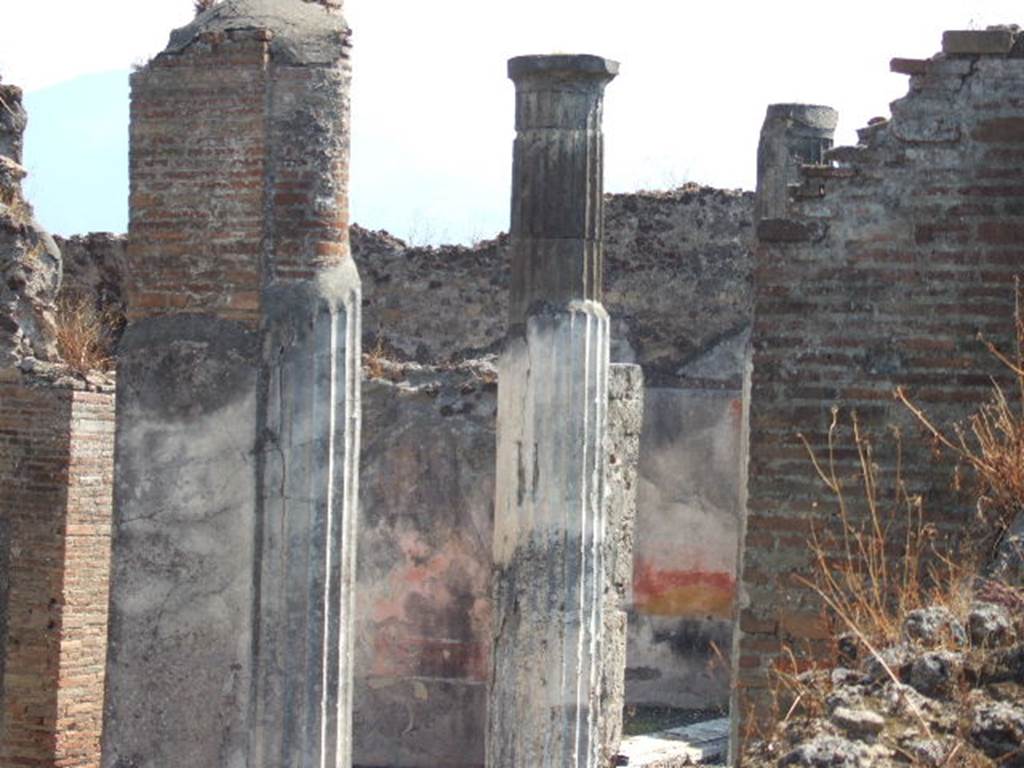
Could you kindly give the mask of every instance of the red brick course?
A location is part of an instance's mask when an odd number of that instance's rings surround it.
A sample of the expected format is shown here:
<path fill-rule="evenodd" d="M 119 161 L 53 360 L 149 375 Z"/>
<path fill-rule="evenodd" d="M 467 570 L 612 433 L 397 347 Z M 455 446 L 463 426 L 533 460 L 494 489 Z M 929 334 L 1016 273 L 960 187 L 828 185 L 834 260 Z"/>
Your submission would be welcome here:
<path fill-rule="evenodd" d="M 347 187 L 349 154 L 347 121 L 349 66 L 292 65 L 271 59 L 270 35 L 264 30 L 244 29 L 202 36 L 183 50 L 165 52 L 132 76 L 130 177 L 131 181 L 127 295 L 129 320 L 179 313 L 205 313 L 258 326 L 262 288 L 274 280 L 308 279 L 319 269 L 340 263 L 349 256 Z"/>
<path fill-rule="evenodd" d="M 0 541 L 8 590 L 0 614 L 6 617 L 6 637 L 0 638 L 3 662 L 0 668 L 0 765 L 89 768 L 99 765 L 99 741 L 102 721 L 113 469 L 114 395 L 19 384 L 0 384 L 0 517 L 6 530 Z"/>

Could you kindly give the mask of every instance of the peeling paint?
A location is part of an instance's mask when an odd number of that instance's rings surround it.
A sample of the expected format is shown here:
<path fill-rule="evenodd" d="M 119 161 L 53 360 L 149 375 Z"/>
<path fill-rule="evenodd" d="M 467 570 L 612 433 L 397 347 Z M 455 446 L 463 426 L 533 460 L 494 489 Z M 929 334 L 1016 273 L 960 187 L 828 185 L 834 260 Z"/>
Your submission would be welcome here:
<path fill-rule="evenodd" d="M 726 572 L 719 572 L 658 569 L 652 562 L 637 558 L 634 570 L 634 604 L 637 611 L 648 615 L 686 617 L 702 617 L 726 619 L 730 617 L 736 592 L 734 575 Z"/>

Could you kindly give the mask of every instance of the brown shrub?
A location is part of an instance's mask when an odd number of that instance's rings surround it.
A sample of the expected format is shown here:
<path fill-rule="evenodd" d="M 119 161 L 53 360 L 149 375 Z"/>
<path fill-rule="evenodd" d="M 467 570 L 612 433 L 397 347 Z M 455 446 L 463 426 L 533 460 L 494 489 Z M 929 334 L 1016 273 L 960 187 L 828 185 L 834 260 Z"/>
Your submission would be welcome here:
<path fill-rule="evenodd" d="M 111 343 L 112 323 L 95 307 L 94 303 L 85 297 L 71 295 L 62 297 L 57 302 L 55 318 L 58 350 L 65 363 L 74 371 L 82 375 L 94 371 L 108 371 L 112 366 Z"/>

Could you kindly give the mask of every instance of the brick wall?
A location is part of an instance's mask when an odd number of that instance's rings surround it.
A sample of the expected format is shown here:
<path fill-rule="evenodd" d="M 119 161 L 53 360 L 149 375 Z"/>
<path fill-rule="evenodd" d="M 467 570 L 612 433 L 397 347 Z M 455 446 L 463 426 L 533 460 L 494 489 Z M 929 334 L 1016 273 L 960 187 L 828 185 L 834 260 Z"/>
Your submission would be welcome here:
<path fill-rule="evenodd" d="M 113 394 L 16 383 L 0 384 L 0 518 L 5 522 L 0 537 L 0 580 L 6 581 L 5 601 L 0 610 L 0 648 L 3 658 L 0 667 L 0 765 L 97 767 L 102 716 L 113 460 Z"/>
<path fill-rule="evenodd" d="M 342 262 L 348 257 L 348 95 L 350 72 L 346 59 L 331 66 L 272 57 L 273 34 L 267 29 L 231 29 L 204 32 L 182 49 L 171 47 L 131 77 L 130 225 L 126 277 L 129 320 L 179 313 L 204 313 L 254 326 L 258 323 L 261 289 L 270 281 L 310 278 L 316 271 Z"/>
<path fill-rule="evenodd" d="M 893 70 L 911 74 L 909 95 L 892 105 L 892 119 L 861 130 L 859 146 L 832 151 L 838 167 L 805 167 L 791 197 L 786 218 L 761 221 L 758 232 L 750 412 L 749 481 L 738 664 L 739 714 L 766 702 L 769 672 L 785 644 L 797 651 L 823 652 L 831 639 L 814 596 L 794 577 L 811 575 L 807 537 L 813 519 L 823 523 L 830 508 L 824 492 L 796 435 L 801 430 L 816 450 L 823 451 L 833 403 L 847 414 L 854 409 L 875 445 L 883 479 L 892 479 L 895 461 L 886 425 L 901 425 L 906 439 L 904 474 L 912 491 L 926 491 L 925 509 L 942 530 L 962 531 L 971 511 L 949 494 L 949 466 L 934 462 L 916 426 L 891 394 L 900 385 L 940 423 L 962 417 L 989 394 L 990 378 L 1001 371 L 976 337 L 980 333 L 1007 347 L 1012 333 L 1013 281 L 1024 258 L 1024 99 L 1024 59 L 1009 54 L 1012 34 L 993 30 L 977 39 L 1005 41 L 998 54 L 981 55 L 977 44 L 955 49 L 958 36 L 946 36 L 946 52 L 926 61 L 893 60 Z M 843 477 L 856 476 L 856 453 L 848 439 L 836 456 Z"/>
<path fill-rule="evenodd" d="M 264 210 L 264 179 L 267 160 L 266 93 L 268 82 L 269 43 L 264 32 L 243 30 L 206 34 L 182 52 L 157 56 L 146 68 L 131 75 L 130 222 L 126 273 L 129 320 L 181 312 L 202 312 L 255 325 L 258 319 Z"/>

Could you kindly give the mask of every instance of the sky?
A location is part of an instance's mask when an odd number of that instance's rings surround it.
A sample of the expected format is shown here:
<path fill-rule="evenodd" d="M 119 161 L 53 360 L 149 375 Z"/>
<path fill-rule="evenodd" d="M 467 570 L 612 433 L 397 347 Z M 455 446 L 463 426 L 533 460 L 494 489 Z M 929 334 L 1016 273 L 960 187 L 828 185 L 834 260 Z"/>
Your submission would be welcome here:
<path fill-rule="evenodd" d="M 345 13 L 354 31 L 351 198 L 353 220 L 373 229 L 385 229 L 416 244 L 477 241 L 507 228 L 513 116 L 513 88 L 504 67 L 514 55 L 558 52 L 591 53 L 621 61 L 621 73 L 605 93 L 606 189 L 613 192 L 671 188 L 689 181 L 729 188 L 754 188 L 756 143 L 767 104 L 779 102 L 827 103 L 841 112 L 837 143 L 856 143 L 856 130 L 874 116 L 888 116 L 890 102 L 906 94 L 907 77 L 888 72 L 891 57 L 925 58 L 940 49 L 942 31 L 1024 21 L 1024 9 L 1018 0 L 866 0 L 844 4 L 803 0 L 559 0 L 346 0 Z M 26 139 L 27 191 L 44 226 L 64 235 L 96 230 L 123 231 L 127 224 L 127 75 L 165 47 L 170 30 L 191 20 L 193 0 L 0 0 L 5 6 L 0 35 L 0 78 L 25 88 L 31 123 Z"/>

